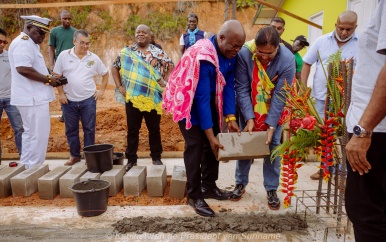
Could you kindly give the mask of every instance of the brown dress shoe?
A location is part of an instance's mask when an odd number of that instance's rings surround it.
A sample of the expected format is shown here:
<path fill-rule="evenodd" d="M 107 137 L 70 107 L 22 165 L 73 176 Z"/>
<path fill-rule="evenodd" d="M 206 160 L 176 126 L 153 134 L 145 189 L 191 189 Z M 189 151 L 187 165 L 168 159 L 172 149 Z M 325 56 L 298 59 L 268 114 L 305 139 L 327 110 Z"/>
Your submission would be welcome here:
<path fill-rule="evenodd" d="M 319 180 L 320 176 L 319 170 L 318 172 L 317 172 L 310 176 L 311 179 L 314 180 Z"/>
<path fill-rule="evenodd" d="M 70 159 L 66 162 L 63 164 L 66 166 L 71 166 L 75 164 L 76 163 L 80 162 L 81 160 L 81 158 L 75 157 L 70 157 Z"/>

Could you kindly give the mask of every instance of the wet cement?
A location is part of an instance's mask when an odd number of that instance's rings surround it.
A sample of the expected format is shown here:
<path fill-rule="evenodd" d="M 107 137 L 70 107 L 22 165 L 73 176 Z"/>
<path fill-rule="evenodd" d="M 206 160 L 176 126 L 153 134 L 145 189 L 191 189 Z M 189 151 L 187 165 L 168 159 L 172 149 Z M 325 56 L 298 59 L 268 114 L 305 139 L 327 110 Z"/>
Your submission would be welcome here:
<path fill-rule="evenodd" d="M 166 233 L 178 233 L 182 232 L 205 233 L 225 232 L 230 233 L 259 232 L 266 233 L 280 233 L 285 231 L 304 230 L 307 228 L 307 224 L 297 215 L 288 213 L 279 215 L 257 214 L 252 212 L 249 214 L 229 214 L 225 212 L 215 217 L 174 217 L 170 218 L 156 217 L 146 217 L 142 216 L 129 218 L 124 218 L 113 224 L 114 229 L 114 233 L 120 233 L 122 234 L 134 232 L 139 234 L 144 233 L 157 233 L 161 232 Z"/>

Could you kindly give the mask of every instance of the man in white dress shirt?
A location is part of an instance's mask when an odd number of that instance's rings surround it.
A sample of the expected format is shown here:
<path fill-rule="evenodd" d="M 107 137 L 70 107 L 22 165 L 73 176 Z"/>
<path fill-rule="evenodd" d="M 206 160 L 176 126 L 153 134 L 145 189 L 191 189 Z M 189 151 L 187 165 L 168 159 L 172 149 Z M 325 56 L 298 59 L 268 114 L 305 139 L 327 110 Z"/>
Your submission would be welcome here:
<path fill-rule="evenodd" d="M 42 164 L 45 160 L 50 129 L 50 125 L 49 102 L 55 100 L 55 96 L 53 88 L 60 85 L 59 75 L 49 75 L 44 59 L 39 46 L 43 41 L 47 32 L 50 32 L 48 27 L 50 20 L 34 15 L 30 16 L 21 16 L 25 21 L 24 30 L 12 42 L 9 49 L 9 57 L 12 75 L 11 94 L 11 105 L 15 105 L 18 109 L 22 118 L 24 131 L 22 135 L 22 149 L 20 163 L 25 165 L 27 169 L 34 165 Z"/>
<path fill-rule="evenodd" d="M 324 70 L 327 70 L 327 64 L 330 56 L 340 50 L 341 50 L 341 58 L 344 60 L 354 59 L 354 68 L 357 54 L 358 39 L 355 32 L 357 25 L 357 14 L 352 11 L 346 11 L 340 14 L 335 25 L 335 30 L 318 38 L 310 47 L 303 58 L 303 66 L 301 72 L 301 81 L 306 85 L 309 76 L 312 64 L 316 63 L 316 70 L 313 78 L 312 95 L 315 99 L 315 107 L 317 112 L 322 120 L 324 117 L 325 101 L 327 88 L 326 83 L 326 78 Z M 318 180 L 320 176 L 319 170 L 309 177 L 314 180 Z M 320 54 L 321 63 L 318 56 Z"/>

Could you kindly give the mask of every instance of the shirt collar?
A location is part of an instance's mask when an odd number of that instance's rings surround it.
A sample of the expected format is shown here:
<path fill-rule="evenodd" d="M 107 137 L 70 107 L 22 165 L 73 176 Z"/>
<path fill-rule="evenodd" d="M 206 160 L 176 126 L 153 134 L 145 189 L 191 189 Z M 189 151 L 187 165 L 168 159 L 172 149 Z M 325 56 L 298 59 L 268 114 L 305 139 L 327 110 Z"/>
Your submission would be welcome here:
<path fill-rule="evenodd" d="M 333 38 L 335 41 L 335 33 L 336 31 L 335 30 L 333 31 L 328 34 L 329 38 Z M 346 42 L 348 42 L 352 39 L 356 39 L 357 40 L 358 39 L 356 31 L 355 30 L 353 37 L 348 41 Z"/>
<path fill-rule="evenodd" d="M 79 59 L 79 58 L 75 53 L 74 49 L 76 48 L 74 46 L 72 49 L 71 47 L 69 54 Z M 86 56 L 90 56 L 91 54 L 90 50 L 89 52 L 88 50 Z"/>

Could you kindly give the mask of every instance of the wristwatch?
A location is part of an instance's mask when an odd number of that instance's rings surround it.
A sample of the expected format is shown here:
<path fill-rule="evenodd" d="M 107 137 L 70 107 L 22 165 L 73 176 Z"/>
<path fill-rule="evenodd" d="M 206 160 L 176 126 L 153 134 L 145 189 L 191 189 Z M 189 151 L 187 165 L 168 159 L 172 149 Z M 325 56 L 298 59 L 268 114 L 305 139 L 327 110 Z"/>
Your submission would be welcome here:
<path fill-rule="evenodd" d="M 373 131 L 369 131 L 364 129 L 362 126 L 358 125 L 357 125 L 355 126 L 354 126 L 353 130 L 353 134 L 357 137 L 361 138 L 364 137 L 371 137 Z"/>

